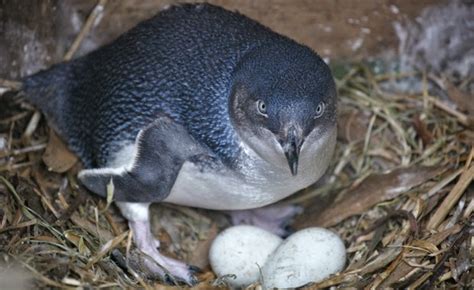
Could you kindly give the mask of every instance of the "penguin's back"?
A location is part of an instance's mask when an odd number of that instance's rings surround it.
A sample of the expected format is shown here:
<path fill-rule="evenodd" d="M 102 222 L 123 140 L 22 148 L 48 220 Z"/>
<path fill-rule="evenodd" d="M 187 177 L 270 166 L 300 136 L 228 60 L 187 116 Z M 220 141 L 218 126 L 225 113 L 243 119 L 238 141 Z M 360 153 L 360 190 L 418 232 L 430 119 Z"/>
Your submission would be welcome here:
<path fill-rule="evenodd" d="M 111 153 L 120 149 L 124 143 L 133 142 L 139 131 L 161 114 L 165 114 L 188 129 L 191 135 L 219 154 L 232 155 L 237 148 L 228 112 L 228 98 L 232 83 L 232 74 L 238 62 L 246 52 L 267 43 L 292 43 L 292 41 L 275 33 L 245 16 L 208 4 L 187 4 L 170 7 L 152 18 L 143 22 L 111 43 L 85 56 L 67 63 L 60 64 L 25 79 L 24 88 L 28 99 L 41 109 L 61 136 L 80 157 L 86 167 L 102 167 L 106 165 Z"/>

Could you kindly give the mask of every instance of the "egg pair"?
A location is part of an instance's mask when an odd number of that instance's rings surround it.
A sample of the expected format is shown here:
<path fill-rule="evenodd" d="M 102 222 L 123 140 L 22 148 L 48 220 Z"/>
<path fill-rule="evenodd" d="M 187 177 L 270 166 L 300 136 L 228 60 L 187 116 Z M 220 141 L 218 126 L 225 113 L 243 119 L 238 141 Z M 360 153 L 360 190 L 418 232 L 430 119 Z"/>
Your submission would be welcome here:
<path fill-rule="evenodd" d="M 235 288 L 244 287 L 259 281 L 265 289 L 272 288 L 291 288 L 300 287 L 311 282 L 318 282 L 343 269 L 346 258 L 346 251 L 343 241 L 333 232 L 323 228 L 308 228 L 295 233 L 284 240 L 273 234 L 257 227 L 246 225 L 240 225 L 226 229 L 215 238 L 210 250 L 209 257 L 212 268 L 218 277 L 224 277 L 230 286 Z"/>

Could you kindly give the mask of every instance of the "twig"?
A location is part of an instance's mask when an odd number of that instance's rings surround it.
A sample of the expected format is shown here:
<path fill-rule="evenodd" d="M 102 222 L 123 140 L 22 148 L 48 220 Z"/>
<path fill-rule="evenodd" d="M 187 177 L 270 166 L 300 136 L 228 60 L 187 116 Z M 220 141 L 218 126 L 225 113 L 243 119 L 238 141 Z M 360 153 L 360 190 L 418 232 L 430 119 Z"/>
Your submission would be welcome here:
<path fill-rule="evenodd" d="M 461 174 L 464 170 L 463 168 L 460 168 L 446 177 L 444 178 L 431 188 L 426 194 L 427 197 L 431 197 L 434 195 L 450 183 Z"/>
<path fill-rule="evenodd" d="M 0 230 L 0 234 L 1 234 L 7 231 L 23 228 L 31 226 L 37 224 L 37 220 L 35 219 L 31 220 L 30 220 L 20 223 L 19 223 L 13 226 L 5 227 L 1 229 Z"/>
<path fill-rule="evenodd" d="M 80 46 L 83 40 L 90 31 L 94 23 L 98 16 L 102 13 L 107 2 L 107 0 L 99 0 L 97 4 L 92 11 L 88 17 L 85 23 L 80 32 L 77 36 L 69 49 L 64 57 L 64 60 L 67 61 L 71 60 L 77 50 Z"/>
<path fill-rule="evenodd" d="M 4 152 L 0 152 L 0 158 L 2 158 L 8 156 L 14 156 L 29 153 L 42 150 L 45 148 L 46 148 L 46 144 L 36 144 L 38 145 L 33 145 L 28 147 L 17 149 L 11 150 L 13 151 L 2 153 Z"/>
<path fill-rule="evenodd" d="M 25 112 L 19 113 L 7 118 L 0 120 L 0 124 L 9 124 L 13 122 L 17 121 L 29 115 L 31 113 L 26 111 Z"/>
<path fill-rule="evenodd" d="M 358 238 L 362 236 L 366 235 L 378 228 L 393 218 L 406 218 L 409 222 L 411 232 L 414 234 L 414 238 L 418 236 L 419 230 L 418 225 L 416 219 L 412 213 L 404 210 L 397 210 L 389 212 L 386 216 L 385 216 L 376 221 L 376 222 L 367 229 L 363 231 L 359 234 L 354 236 L 352 239 L 354 242 Z"/>
<path fill-rule="evenodd" d="M 76 191 L 76 196 L 71 204 L 57 219 L 55 223 L 57 225 L 62 225 L 68 220 L 69 220 L 72 215 L 78 208 L 78 207 L 86 201 L 87 195 L 83 190 L 83 189 L 79 187 Z"/>
<path fill-rule="evenodd" d="M 0 172 L 7 171 L 15 171 L 22 168 L 31 166 L 32 165 L 36 163 L 38 161 L 28 161 L 28 162 L 12 164 L 10 163 L 8 163 L 5 165 L 0 166 Z"/>
<path fill-rule="evenodd" d="M 474 126 L 474 122 L 473 118 L 454 109 L 449 106 L 440 100 L 437 99 L 429 96 L 426 98 L 431 102 L 437 107 L 452 115 L 458 119 L 459 123 L 467 127 L 472 127 Z"/>
<path fill-rule="evenodd" d="M 465 167 L 465 169 L 458 181 L 446 198 L 444 199 L 442 203 L 434 214 L 430 219 L 427 225 L 427 229 L 436 229 L 446 217 L 452 208 L 462 195 L 473 179 L 474 177 L 474 164 L 469 167 Z M 466 165 L 470 166 L 470 160 L 472 159 L 474 152 L 474 146 L 471 150 L 470 156 Z"/>
<path fill-rule="evenodd" d="M 130 232 L 126 231 L 119 235 L 119 236 L 115 237 L 107 242 L 103 245 L 101 247 L 99 251 L 95 255 L 91 257 L 85 267 L 85 269 L 89 269 L 91 267 L 101 259 L 107 254 L 114 249 L 125 239 L 126 239 Z"/>
<path fill-rule="evenodd" d="M 32 135 L 36 130 L 37 129 L 41 116 L 41 112 L 40 114 L 37 110 L 32 116 L 23 134 L 22 138 L 28 143 L 28 142 Z"/>
<path fill-rule="evenodd" d="M 467 239 L 473 234 L 471 232 L 473 228 L 469 227 L 470 226 L 465 226 L 462 230 L 457 236 L 452 244 L 448 248 L 449 250 L 445 252 L 438 262 L 435 267 L 432 271 L 430 279 L 419 289 L 433 289 L 433 285 L 436 280 L 440 277 L 445 266 L 445 263 L 452 254 L 453 250 L 457 248 Z"/>
<path fill-rule="evenodd" d="M 12 90 L 16 90 L 14 91 L 20 90 L 22 86 L 22 82 L 18 81 L 9 80 L 5 79 L 0 79 L 0 87 L 3 87 Z"/>

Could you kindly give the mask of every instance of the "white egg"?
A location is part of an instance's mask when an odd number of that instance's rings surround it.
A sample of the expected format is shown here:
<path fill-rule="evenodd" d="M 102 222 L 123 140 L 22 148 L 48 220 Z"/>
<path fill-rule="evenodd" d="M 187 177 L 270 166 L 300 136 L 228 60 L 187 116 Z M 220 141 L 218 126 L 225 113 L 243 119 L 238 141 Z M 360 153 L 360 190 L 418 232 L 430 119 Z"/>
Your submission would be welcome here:
<path fill-rule="evenodd" d="M 263 282 L 264 288 L 289 288 L 300 287 L 308 283 L 321 281 L 331 275 L 342 270 L 345 264 L 346 256 L 346 250 L 343 242 L 338 235 L 324 228 L 308 228 L 295 233 L 282 242 L 269 258 L 262 269 Z"/>
<path fill-rule="evenodd" d="M 227 229 L 220 233 L 213 242 L 210 249 L 209 256 L 211 267 L 218 277 L 229 275 L 236 275 L 235 279 L 226 279 L 232 287 L 244 287 L 258 281 L 260 276 L 260 271 L 269 256 L 278 246 L 283 239 L 271 233 L 257 227 L 246 225 L 239 225 Z"/>

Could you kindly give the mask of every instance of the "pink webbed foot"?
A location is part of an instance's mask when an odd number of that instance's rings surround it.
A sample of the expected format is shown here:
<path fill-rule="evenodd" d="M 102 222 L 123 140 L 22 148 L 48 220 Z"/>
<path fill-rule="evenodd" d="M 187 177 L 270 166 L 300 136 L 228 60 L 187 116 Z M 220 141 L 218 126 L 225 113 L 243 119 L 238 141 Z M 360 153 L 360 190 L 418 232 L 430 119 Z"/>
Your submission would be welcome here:
<path fill-rule="evenodd" d="M 137 247 L 143 254 L 143 264 L 150 272 L 160 277 L 165 281 L 171 284 L 175 284 L 175 282 L 182 282 L 192 286 L 198 282 L 194 274 L 198 269 L 183 262 L 162 255 L 159 251 L 159 241 L 152 236 L 150 229 L 150 225 L 149 221 L 129 221 L 129 225 L 133 233 L 134 240 Z"/>
<path fill-rule="evenodd" d="M 298 206 L 292 205 L 283 206 L 279 205 L 278 205 L 248 210 L 243 210 L 229 211 L 233 225 L 245 224 L 252 225 L 259 227 L 280 236 L 284 237 L 290 234 L 289 225 L 294 216 L 302 212 L 302 208 Z"/>

